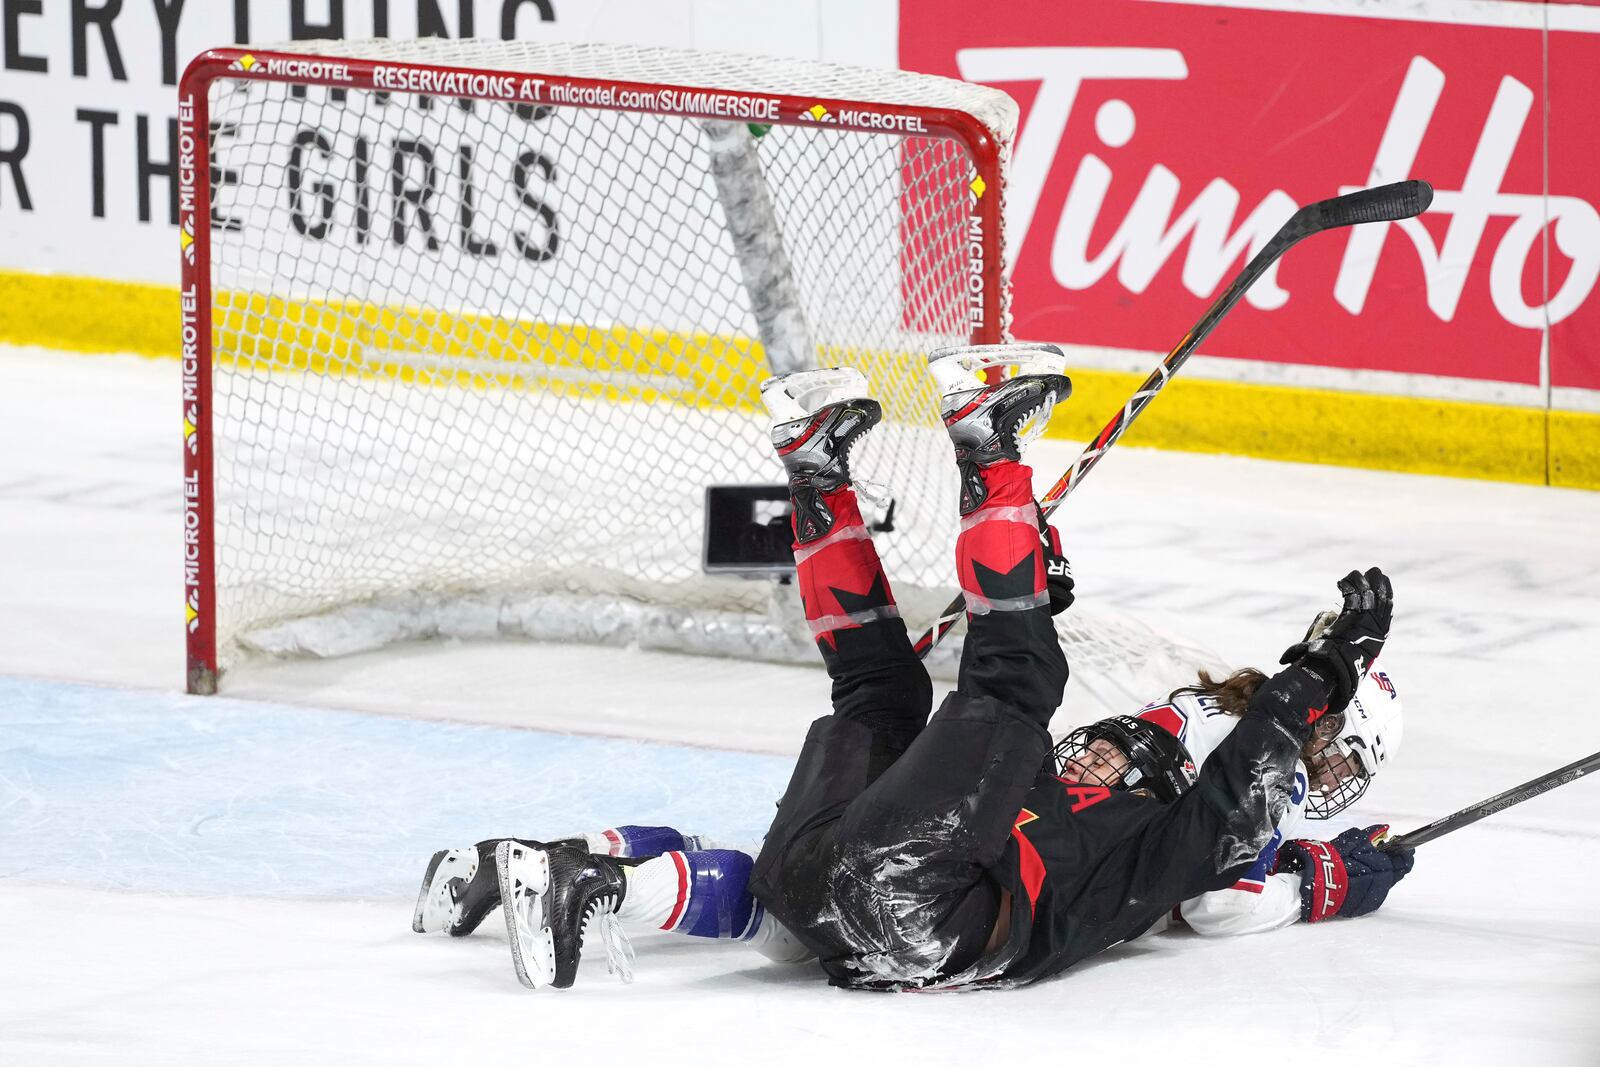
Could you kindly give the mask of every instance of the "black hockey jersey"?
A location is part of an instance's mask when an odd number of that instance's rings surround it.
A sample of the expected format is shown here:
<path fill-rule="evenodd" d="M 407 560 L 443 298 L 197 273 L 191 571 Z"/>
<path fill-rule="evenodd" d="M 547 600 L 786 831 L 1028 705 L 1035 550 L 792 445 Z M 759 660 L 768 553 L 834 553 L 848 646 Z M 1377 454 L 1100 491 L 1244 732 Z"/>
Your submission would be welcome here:
<path fill-rule="evenodd" d="M 1173 805 L 1102 786 L 1067 783 L 1046 769 L 1039 774 L 1018 815 L 1000 864 L 989 872 L 1012 894 L 1011 933 L 1005 945 L 955 980 L 957 984 L 986 979 L 1027 982 L 1052 975 L 1117 943 L 1137 937 L 1186 898 L 1232 885 L 1268 844 L 1294 790 L 1299 746 L 1295 739 L 1269 717 L 1244 718 L 1204 764 L 1195 786 Z"/>

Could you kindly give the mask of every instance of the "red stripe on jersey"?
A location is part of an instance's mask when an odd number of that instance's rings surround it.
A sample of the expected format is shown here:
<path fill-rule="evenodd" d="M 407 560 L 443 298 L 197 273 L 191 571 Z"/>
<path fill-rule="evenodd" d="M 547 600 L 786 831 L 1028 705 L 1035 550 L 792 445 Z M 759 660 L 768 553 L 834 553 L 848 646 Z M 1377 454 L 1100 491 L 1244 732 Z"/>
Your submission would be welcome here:
<path fill-rule="evenodd" d="M 1180 712 L 1171 705 L 1161 705 L 1144 710 L 1138 714 L 1137 718 L 1154 723 L 1181 740 L 1183 734 L 1184 720 Z"/>
<path fill-rule="evenodd" d="M 620 835 L 614 829 L 606 829 L 601 832 L 608 842 L 608 850 L 610 855 L 614 857 L 621 856 L 624 843 Z"/>
<path fill-rule="evenodd" d="M 687 869 L 682 853 L 673 851 L 664 854 L 672 858 L 678 877 L 678 890 L 677 899 L 667 921 L 662 925 L 661 929 L 669 931 L 674 929 L 684 912 L 688 894 L 689 881 Z"/>
<path fill-rule="evenodd" d="M 1036 814 L 1025 808 L 1020 811 L 1012 832 L 1018 843 L 1019 853 L 1019 872 L 1030 907 L 1030 918 L 1035 912 L 1038 895 L 1046 874 L 1044 864 L 1037 850 L 1022 832 L 1022 826 L 1037 819 Z"/>
<path fill-rule="evenodd" d="M 1247 880 L 1239 880 L 1230 888 L 1237 890 L 1255 894 L 1261 894 L 1264 890 L 1264 883 L 1245 881 Z"/>

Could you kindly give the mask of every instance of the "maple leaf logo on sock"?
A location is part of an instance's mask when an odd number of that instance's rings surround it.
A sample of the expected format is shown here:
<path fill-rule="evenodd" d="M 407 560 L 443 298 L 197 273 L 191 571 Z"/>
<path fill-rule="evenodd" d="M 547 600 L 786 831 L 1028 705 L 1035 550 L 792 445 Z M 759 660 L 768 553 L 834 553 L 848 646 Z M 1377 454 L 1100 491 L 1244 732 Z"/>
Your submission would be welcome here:
<path fill-rule="evenodd" d="M 1008 571 L 1001 572 L 991 568 L 976 560 L 972 561 L 973 572 L 982 595 L 992 601 L 1005 601 L 1031 597 L 1039 593 L 1036 584 L 1036 557 L 1030 552 Z"/>
<path fill-rule="evenodd" d="M 830 590 L 836 598 L 843 612 L 853 616 L 859 613 L 872 611 L 890 606 L 892 602 L 884 575 L 879 573 L 866 593 L 856 593 L 830 586 Z"/>

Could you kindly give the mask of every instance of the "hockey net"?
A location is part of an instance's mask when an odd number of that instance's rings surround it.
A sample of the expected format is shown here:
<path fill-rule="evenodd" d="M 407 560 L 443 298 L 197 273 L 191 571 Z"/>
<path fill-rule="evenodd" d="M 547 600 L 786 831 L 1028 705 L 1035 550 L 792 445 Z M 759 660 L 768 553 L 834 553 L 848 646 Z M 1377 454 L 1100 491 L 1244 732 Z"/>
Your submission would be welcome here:
<path fill-rule="evenodd" d="M 219 673 L 248 653 L 337 655 L 435 635 L 596 641 L 814 663 L 810 638 L 788 587 L 702 573 L 699 524 L 707 485 L 780 482 L 756 388 L 774 371 L 847 363 L 865 371 L 887 417 L 856 454 L 855 468 L 881 488 L 867 519 L 891 526 L 876 538 L 908 620 L 932 619 L 950 592 L 956 482 L 923 363 L 931 347 L 1002 340 L 1008 332 L 1001 200 L 1017 108 L 1002 92 L 941 78 L 752 57 L 608 46 L 417 40 L 309 43 L 206 53 L 191 66 L 180 91 L 180 200 L 185 278 L 186 586 L 190 690 L 212 692 Z M 1069 612 L 1063 633 L 1079 685 L 1102 686 L 1111 676 L 1182 678 L 1209 658 L 1119 615 Z M 934 666 L 948 675 L 957 643 Z"/>

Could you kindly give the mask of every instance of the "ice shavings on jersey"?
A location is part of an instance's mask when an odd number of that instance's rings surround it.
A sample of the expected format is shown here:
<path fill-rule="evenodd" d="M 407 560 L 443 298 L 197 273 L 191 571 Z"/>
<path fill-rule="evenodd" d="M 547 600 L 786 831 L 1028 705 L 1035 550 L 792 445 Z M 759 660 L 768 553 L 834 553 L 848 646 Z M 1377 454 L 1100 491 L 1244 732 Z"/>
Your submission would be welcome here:
<path fill-rule="evenodd" d="M 861 845 L 840 858 L 833 873 L 834 898 L 856 901 L 858 906 L 846 910 L 831 905 L 831 921 L 846 934 L 847 943 L 883 946 L 879 951 L 859 953 L 849 964 L 864 980 L 920 988 L 945 974 L 957 943 L 938 928 L 949 907 L 947 875 L 929 858 L 939 856 L 948 846 L 949 836 L 962 824 L 958 812 L 927 813 L 908 833 L 904 844 L 878 848 Z"/>
<path fill-rule="evenodd" d="M 1253 862 L 1269 844 L 1278 824 L 1289 808 L 1297 777 L 1298 760 L 1287 768 L 1278 766 L 1269 756 L 1264 754 L 1257 759 L 1246 802 L 1241 810 L 1230 814 L 1224 821 L 1224 831 L 1219 834 L 1213 855 L 1215 871 L 1219 874 Z M 1269 815 L 1265 819 L 1245 813 L 1263 811 Z"/>

